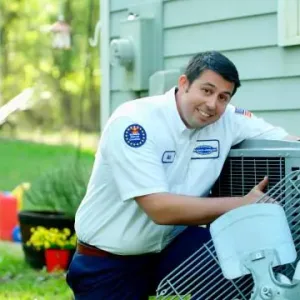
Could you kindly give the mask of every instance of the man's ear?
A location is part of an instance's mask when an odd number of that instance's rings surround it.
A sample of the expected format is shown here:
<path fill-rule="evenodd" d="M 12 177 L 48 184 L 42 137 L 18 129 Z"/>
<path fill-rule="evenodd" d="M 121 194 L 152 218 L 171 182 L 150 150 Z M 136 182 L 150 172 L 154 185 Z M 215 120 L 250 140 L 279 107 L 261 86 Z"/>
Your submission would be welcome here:
<path fill-rule="evenodd" d="M 185 92 L 187 92 L 189 88 L 189 82 L 186 76 L 186 74 L 185 76 L 184 74 L 180 76 L 178 80 L 178 88 Z"/>

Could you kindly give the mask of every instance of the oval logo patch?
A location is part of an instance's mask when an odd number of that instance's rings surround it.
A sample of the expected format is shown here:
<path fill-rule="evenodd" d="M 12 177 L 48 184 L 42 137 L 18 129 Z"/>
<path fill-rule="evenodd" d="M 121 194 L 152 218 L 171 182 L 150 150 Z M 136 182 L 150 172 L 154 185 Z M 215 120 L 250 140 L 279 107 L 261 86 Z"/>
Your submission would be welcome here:
<path fill-rule="evenodd" d="M 142 126 L 138 124 L 132 124 L 125 129 L 124 135 L 124 139 L 127 144 L 131 147 L 135 147 L 136 148 L 142 146 L 146 141 L 147 137 L 146 132 Z"/>
<path fill-rule="evenodd" d="M 217 152 L 217 148 L 210 145 L 201 145 L 197 147 L 194 150 L 195 153 L 202 155 L 208 155 L 214 152 Z"/>

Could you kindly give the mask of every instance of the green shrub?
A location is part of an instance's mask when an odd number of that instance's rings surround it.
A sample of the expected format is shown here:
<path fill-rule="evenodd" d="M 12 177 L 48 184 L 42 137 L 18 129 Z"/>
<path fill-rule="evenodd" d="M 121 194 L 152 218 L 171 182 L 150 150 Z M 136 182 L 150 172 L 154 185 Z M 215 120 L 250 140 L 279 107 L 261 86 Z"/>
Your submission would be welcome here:
<path fill-rule="evenodd" d="M 22 210 L 62 212 L 69 217 L 74 217 L 77 209 L 85 194 L 90 172 L 91 171 L 78 163 L 70 163 L 55 168 L 42 174 L 39 178 L 32 182 L 29 190 L 25 192 Z"/>

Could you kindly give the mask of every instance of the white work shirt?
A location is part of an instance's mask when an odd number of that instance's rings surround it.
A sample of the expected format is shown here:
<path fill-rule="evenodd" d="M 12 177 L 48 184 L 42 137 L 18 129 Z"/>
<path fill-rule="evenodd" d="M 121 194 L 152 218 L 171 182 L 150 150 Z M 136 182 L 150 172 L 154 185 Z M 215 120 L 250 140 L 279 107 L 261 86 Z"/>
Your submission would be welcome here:
<path fill-rule="evenodd" d="M 185 226 L 156 225 L 138 205 L 134 198 L 139 196 L 156 193 L 166 193 L 186 195 L 201 197 L 207 196 L 211 188 L 221 172 L 223 164 L 231 147 L 247 138 L 281 139 L 288 134 L 283 129 L 275 127 L 243 110 L 236 108 L 229 104 L 224 114 L 217 122 L 200 129 L 188 129 L 182 121 L 177 110 L 175 96 L 175 87 L 163 95 L 134 100 L 123 104 L 113 113 L 102 134 L 87 192 L 76 214 L 75 227 L 79 240 L 113 253 L 127 255 L 155 252 L 160 252 L 179 233 L 184 230 Z"/>

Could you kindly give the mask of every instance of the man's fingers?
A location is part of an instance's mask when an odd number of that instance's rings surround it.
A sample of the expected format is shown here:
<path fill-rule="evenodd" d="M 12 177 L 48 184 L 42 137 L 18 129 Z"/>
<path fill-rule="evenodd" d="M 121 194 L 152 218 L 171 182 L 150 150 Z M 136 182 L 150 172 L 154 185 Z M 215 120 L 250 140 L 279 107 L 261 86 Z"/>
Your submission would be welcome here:
<path fill-rule="evenodd" d="M 266 176 L 265 175 L 264 179 L 257 184 L 256 189 L 261 190 L 259 191 L 263 191 L 266 187 L 268 184 L 268 177 Z"/>
<path fill-rule="evenodd" d="M 256 203 L 268 203 L 281 205 L 280 202 L 268 196 L 264 196 L 264 197 L 257 201 Z"/>

